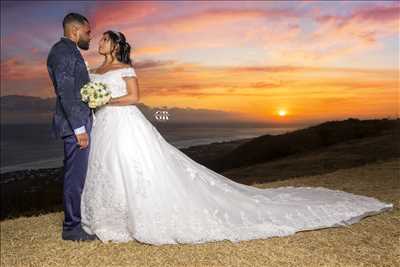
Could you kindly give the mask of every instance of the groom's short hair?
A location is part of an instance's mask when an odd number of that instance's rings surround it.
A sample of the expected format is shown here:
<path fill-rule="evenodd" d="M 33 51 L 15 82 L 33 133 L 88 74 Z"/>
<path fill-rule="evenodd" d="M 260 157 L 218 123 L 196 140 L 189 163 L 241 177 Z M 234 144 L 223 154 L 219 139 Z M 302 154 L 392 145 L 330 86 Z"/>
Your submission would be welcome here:
<path fill-rule="evenodd" d="M 87 18 L 80 14 L 76 13 L 70 13 L 66 15 L 63 20 L 63 27 L 65 30 L 66 25 L 72 22 L 77 22 L 83 25 L 85 22 L 89 23 L 89 20 L 88 22 Z"/>

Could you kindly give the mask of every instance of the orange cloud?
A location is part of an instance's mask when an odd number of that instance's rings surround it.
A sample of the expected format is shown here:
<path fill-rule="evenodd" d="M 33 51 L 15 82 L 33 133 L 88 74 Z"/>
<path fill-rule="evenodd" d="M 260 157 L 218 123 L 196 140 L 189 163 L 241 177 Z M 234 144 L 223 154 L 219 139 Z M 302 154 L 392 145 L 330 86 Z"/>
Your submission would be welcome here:
<path fill-rule="evenodd" d="M 2 80 L 26 80 L 39 79 L 48 76 L 45 60 L 39 60 L 26 62 L 17 58 L 11 58 L 1 62 L 1 68 Z"/>
<path fill-rule="evenodd" d="M 138 61 L 136 66 L 143 103 L 150 106 L 168 106 L 217 109 L 229 112 L 238 112 L 245 116 L 252 117 L 258 120 L 276 120 L 276 110 L 283 108 L 288 111 L 287 121 L 292 121 L 315 118 L 315 119 L 332 118 L 336 116 L 385 116 L 397 114 L 398 75 L 395 70 L 370 70 L 342 68 L 326 68 L 295 66 L 214 67 L 180 63 L 175 61 Z M 47 73 L 43 72 L 38 76 L 29 71 L 38 73 L 42 66 L 24 65 L 16 58 L 2 63 L 7 68 L 6 79 L 1 81 L 6 83 L 4 94 L 14 92 L 14 87 L 27 95 L 54 96 Z M 35 84 L 41 88 L 33 88 L 31 84 Z"/>

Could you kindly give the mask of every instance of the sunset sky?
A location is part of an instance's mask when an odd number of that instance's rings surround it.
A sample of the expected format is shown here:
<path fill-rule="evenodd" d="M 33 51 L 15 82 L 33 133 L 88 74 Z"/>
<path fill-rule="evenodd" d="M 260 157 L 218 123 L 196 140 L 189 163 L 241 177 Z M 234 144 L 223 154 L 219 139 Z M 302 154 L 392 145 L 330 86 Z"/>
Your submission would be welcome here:
<path fill-rule="evenodd" d="M 89 51 L 80 51 L 91 67 L 101 64 L 103 58 L 97 52 L 98 41 L 104 31 L 111 29 L 123 32 L 133 48 L 132 56 L 141 91 L 141 102 L 151 107 L 160 106 L 217 110 L 240 113 L 252 119 L 264 121 L 289 121 L 343 119 L 350 117 L 367 118 L 398 117 L 399 103 L 399 36 L 400 10 L 399 3 L 394 1 L 331 1 L 327 2 L 309 1 L 220 1 L 162 1 L 158 2 L 118 1 L 101 2 L 87 1 L 43 1 L 15 2 L 1 2 L 1 95 L 21 95 L 47 97 L 55 96 L 46 68 L 46 59 L 50 48 L 62 35 L 62 19 L 68 12 L 78 12 L 89 19 L 94 36 Z"/>

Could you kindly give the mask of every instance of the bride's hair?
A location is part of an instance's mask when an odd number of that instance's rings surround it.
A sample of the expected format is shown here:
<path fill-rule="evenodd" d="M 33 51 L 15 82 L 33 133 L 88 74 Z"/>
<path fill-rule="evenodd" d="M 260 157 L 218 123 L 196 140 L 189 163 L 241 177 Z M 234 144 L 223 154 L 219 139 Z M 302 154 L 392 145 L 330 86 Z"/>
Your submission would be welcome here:
<path fill-rule="evenodd" d="M 104 34 L 108 34 L 108 35 L 114 44 L 114 49 L 110 52 L 113 52 L 117 47 L 117 43 L 119 45 L 119 49 L 116 52 L 116 57 L 118 61 L 128 64 L 132 66 L 132 61 L 130 57 L 131 46 L 130 45 L 126 40 L 125 35 L 120 32 L 109 30 L 103 33 Z M 112 53 L 110 54 L 113 55 Z"/>

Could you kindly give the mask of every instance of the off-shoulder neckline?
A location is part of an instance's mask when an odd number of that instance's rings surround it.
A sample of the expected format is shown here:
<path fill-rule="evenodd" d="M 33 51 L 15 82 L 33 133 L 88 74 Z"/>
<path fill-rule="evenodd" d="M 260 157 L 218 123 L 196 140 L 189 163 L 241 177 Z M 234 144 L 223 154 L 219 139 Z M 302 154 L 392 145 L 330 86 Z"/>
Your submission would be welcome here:
<path fill-rule="evenodd" d="M 106 74 L 110 72 L 124 69 L 129 69 L 133 67 L 124 67 L 122 68 L 112 69 L 107 71 L 103 73 L 98 73 L 90 72 L 90 74 L 98 75 L 102 75 Z"/>

